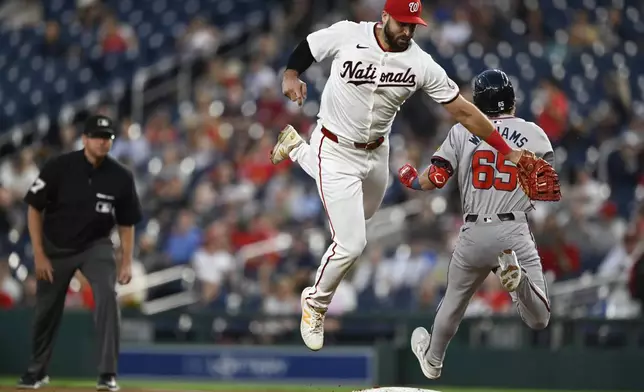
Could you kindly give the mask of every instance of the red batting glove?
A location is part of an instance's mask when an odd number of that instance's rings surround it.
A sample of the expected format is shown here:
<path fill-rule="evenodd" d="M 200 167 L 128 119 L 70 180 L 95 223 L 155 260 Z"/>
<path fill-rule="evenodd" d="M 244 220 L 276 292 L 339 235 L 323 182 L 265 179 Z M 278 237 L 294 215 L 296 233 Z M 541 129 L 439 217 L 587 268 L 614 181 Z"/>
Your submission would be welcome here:
<path fill-rule="evenodd" d="M 410 164 L 406 164 L 398 170 L 399 181 L 408 188 L 418 190 L 419 188 L 417 187 L 418 181 L 416 181 L 416 184 L 413 184 L 418 177 L 418 171 Z"/>

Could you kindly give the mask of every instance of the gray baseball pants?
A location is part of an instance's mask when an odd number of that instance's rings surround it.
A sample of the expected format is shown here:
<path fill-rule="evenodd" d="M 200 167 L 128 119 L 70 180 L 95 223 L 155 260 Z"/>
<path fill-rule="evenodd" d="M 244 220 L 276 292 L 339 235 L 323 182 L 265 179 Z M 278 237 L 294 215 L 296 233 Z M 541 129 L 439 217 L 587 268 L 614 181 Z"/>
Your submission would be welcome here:
<path fill-rule="evenodd" d="M 80 253 L 76 253 L 55 248 L 49 243 L 45 244 L 45 251 L 50 259 L 53 269 L 53 282 L 38 280 L 37 297 L 32 344 L 32 355 L 27 372 L 39 376 L 47 375 L 47 369 L 53 350 L 54 342 L 64 310 L 67 290 L 76 270 L 80 270 L 90 283 L 95 301 L 94 319 L 98 342 L 97 346 L 99 357 L 98 370 L 100 374 L 116 374 L 120 340 L 120 311 L 116 296 L 116 265 L 112 244 L 108 241 L 100 241 Z"/>
<path fill-rule="evenodd" d="M 491 271 L 498 266 L 497 255 L 507 248 L 515 251 L 523 273 L 522 280 L 518 287 L 511 296 L 523 321 L 532 329 L 542 329 L 547 326 L 550 316 L 550 307 L 545 279 L 543 274 L 539 255 L 524 211 L 503 214 L 475 215 L 470 214 L 465 216 L 465 222 L 461 229 L 448 269 L 446 293 L 438 308 L 432 328 L 430 346 L 425 358 L 433 365 L 442 364 L 448 344 L 456 333 L 470 300 Z"/>

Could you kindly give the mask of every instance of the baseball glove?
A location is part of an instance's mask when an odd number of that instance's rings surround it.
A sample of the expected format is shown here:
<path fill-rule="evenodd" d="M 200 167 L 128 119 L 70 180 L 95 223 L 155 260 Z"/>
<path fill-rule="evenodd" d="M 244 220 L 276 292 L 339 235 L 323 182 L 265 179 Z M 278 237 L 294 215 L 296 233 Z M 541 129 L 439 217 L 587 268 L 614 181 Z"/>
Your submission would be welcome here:
<path fill-rule="evenodd" d="M 519 183 L 526 194 L 531 200 L 540 201 L 558 201 L 561 199 L 560 186 L 558 175 L 555 170 L 548 162 L 541 158 L 538 158 L 532 151 L 523 150 L 522 154 L 517 164 L 518 170 Z"/>

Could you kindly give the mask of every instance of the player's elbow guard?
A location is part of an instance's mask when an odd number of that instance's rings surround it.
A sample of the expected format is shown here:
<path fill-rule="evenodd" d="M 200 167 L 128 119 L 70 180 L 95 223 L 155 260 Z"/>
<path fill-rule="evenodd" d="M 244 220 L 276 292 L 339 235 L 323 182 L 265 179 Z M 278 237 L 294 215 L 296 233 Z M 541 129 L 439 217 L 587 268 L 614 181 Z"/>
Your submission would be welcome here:
<path fill-rule="evenodd" d="M 431 183 L 437 188 L 442 188 L 446 183 L 449 177 L 446 170 L 437 166 L 431 165 L 429 169 L 428 178 Z"/>

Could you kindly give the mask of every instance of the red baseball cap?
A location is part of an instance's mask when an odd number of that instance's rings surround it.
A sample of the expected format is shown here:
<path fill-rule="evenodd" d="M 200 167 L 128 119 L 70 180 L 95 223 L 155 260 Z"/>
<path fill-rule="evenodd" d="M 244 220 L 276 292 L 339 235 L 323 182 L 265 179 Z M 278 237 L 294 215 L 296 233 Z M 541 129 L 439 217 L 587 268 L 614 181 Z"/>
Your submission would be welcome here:
<path fill-rule="evenodd" d="M 424 26 L 428 24 L 421 18 L 422 8 L 421 0 L 387 0 L 384 7 L 384 11 L 388 13 L 394 20 L 403 23 L 420 24 Z"/>

